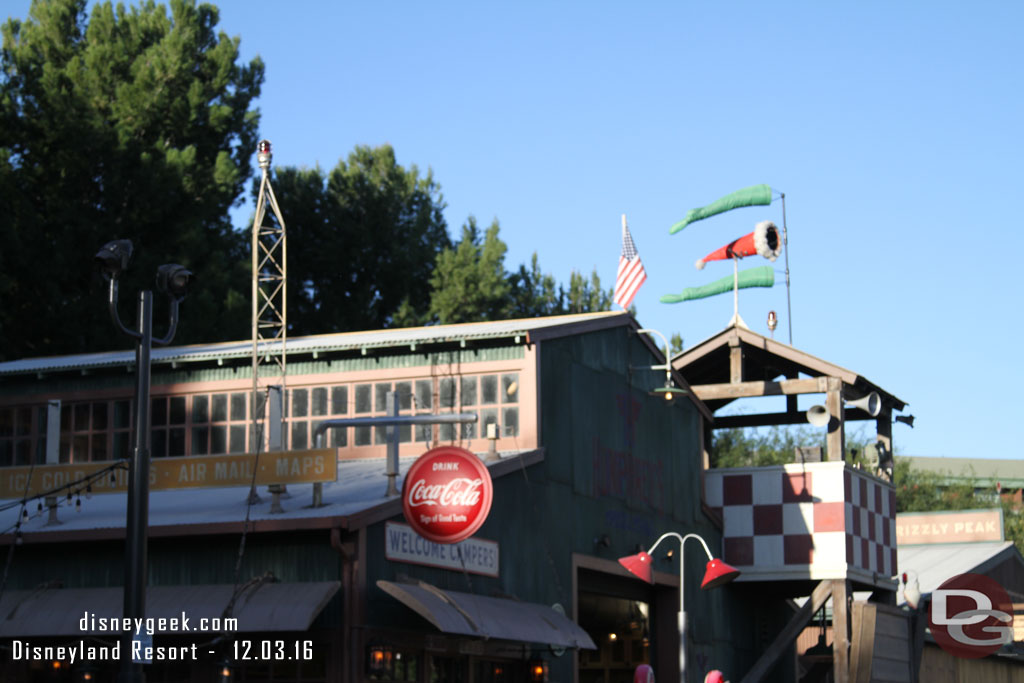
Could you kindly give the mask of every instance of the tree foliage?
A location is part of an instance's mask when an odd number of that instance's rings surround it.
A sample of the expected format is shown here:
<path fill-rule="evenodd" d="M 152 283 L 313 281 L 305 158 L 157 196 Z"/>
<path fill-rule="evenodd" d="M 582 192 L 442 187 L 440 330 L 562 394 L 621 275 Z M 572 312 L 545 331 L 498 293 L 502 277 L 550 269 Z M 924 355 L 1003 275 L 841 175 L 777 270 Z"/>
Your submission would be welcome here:
<path fill-rule="evenodd" d="M 217 32 L 218 11 L 190 0 L 171 0 L 171 12 L 151 2 L 129 9 L 106 2 L 95 5 L 87 21 L 85 0 L 35 0 L 26 21 L 10 20 L 4 24 L 0 55 L 0 198 L 6 213 L 0 224 L 0 301 L 0 358 L 111 348 L 112 332 L 105 305 L 105 288 L 91 267 L 93 254 L 110 239 L 131 238 L 137 254 L 121 288 L 124 293 L 152 287 L 157 263 L 180 262 L 198 274 L 200 285 L 184 307 L 178 341 L 223 339 L 244 334 L 249 310 L 243 246 L 229 225 L 228 209 L 242 193 L 257 137 L 258 112 L 250 107 L 264 81 L 261 60 L 238 64 L 238 39 Z"/>
<path fill-rule="evenodd" d="M 504 268 L 504 258 L 507 248 L 499 236 L 499 224 L 495 219 L 482 237 L 474 218 L 470 217 L 457 244 L 441 253 L 431 281 L 431 306 L 427 322 L 452 323 L 514 318 L 522 318 L 610 310 L 612 301 L 612 291 L 602 289 L 596 270 L 588 279 L 575 271 L 571 271 L 569 289 L 557 284 L 553 276 L 541 272 L 536 252 L 532 255 L 530 267 L 522 263 L 516 271 L 507 272 Z"/>
<path fill-rule="evenodd" d="M 754 429 L 734 428 L 714 430 L 710 452 L 712 467 L 768 466 L 795 462 L 796 447 L 821 447 L 825 453 L 825 437 L 821 430 L 806 426 L 782 427 L 775 426 L 765 429 Z M 854 431 L 846 435 L 846 461 L 863 464 L 865 447 L 873 440 L 865 433 Z"/>
<path fill-rule="evenodd" d="M 423 176 L 414 164 L 407 169 L 398 164 L 391 145 L 376 147 L 358 146 L 326 176 L 321 169 L 276 168 L 273 184 L 288 230 L 289 325 L 293 334 L 315 334 L 413 324 L 426 318 L 431 302 L 431 280 L 437 258 L 451 244 L 443 215 L 444 199 L 430 171 Z"/>

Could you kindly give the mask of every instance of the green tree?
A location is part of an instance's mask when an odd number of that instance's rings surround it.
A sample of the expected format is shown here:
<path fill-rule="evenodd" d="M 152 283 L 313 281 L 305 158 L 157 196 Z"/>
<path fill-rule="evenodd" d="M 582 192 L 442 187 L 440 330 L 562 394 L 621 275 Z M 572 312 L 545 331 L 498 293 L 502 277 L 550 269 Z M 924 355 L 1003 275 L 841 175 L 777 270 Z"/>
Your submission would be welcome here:
<path fill-rule="evenodd" d="M 243 192 L 257 138 L 258 112 L 251 108 L 265 76 L 260 59 L 238 64 L 239 40 L 217 32 L 218 9 L 189 0 L 171 0 L 171 13 L 151 1 L 131 10 L 102 1 L 86 19 L 86 0 L 35 0 L 26 21 L 8 20 L 4 25 L 0 63 L 0 202 L 5 208 L 0 227 L 0 301 L 0 359 L 111 348 L 113 338 L 105 304 L 106 287 L 92 270 L 92 256 L 107 240 L 129 237 L 135 243 L 136 257 L 122 284 L 122 293 L 152 287 L 156 264 L 179 261 L 197 274 L 198 286 L 184 307 L 177 342 L 243 337 L 248 326 L 246 243 L 230 227 L 228 210 Z M 122 311 L 127 320 L 135 317 L 130 303 Z"/>
<path fill-rule="evenodd" d="M 570 275 L 570 283 L 568 293 L 568 304 L 566 313 L 578 313 L 598 311 L 606 311 L 611 309 L 613 293 L 611 289 L 602 290 L 600 280 L 595 268 L 588 279 L 574 269 Z"/>
<path fill-rule="evenodd" d="M 712 467 L 768 466 L 794 462 L 796 447 L 821 447 L 825 453 L 825 435 L 819 430 L 805 425 L 785 427 L 775 426 L 765 429 L 730 428 L 713 431 L 710 453 Z M 864 449 L 873 439 L 862 429 L 846 434 L 846 461 L 864 466 Z"/>
<path fill-rule="evenodd" d="M 440 252 L 430 283 L 432 287 L 430 313 L 434 320 L 442 324 L 482 321 L 507 318 L 511 306 L 511 289 L 504 268 L 504 257 L 508 246 L 498 237 L 499 225 L 495 219 L 482 237 L 475 219 L 472 215 L 463 227 L 461 240 L 453 247 Z"/>
<path fill-rule="evenodd" d="M 431 279 L 439 254 L 451 245 L 442 211 L 446 205 L 430 170 L 423 176 L 415 164 L 406 169 L 398 163 L 391 145 L 376 147 L 358 146 L 326 176 L 321 169 L 276 168 L 273 185 L 288 230 L 289 326 L 293 334 L 314 334 L 420 324 L 426 320 L 431 304 Z"/>

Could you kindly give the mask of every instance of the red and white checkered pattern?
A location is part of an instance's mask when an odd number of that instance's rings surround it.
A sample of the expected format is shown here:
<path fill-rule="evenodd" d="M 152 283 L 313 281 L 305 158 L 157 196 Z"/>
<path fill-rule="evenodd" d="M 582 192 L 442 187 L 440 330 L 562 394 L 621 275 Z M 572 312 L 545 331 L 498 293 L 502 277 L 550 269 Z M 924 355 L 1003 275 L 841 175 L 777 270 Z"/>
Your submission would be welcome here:
<path fill-rule="evenodd" d="M 773 580 L 850 578 L 865 582 L 890 584 L 889 577 L 896 575 L 895 492 L 891 484 L 839 461 L 762 467 L 708 470 L 705 480 L 706 504 L 721 513 L 723 520 L 723 560 L 742 570 L 741 580 Z"/>

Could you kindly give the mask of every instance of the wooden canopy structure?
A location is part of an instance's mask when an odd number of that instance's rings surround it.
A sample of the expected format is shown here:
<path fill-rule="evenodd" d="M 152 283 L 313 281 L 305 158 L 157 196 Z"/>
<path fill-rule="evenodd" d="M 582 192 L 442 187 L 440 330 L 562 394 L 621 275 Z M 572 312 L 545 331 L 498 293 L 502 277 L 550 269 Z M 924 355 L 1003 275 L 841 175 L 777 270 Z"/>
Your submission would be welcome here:
<path fill-rule="evenodd" d="M 806 413 L 797 410 L 797 396 L 803 394 L 824 394 L 829 417 L 826 451 L 829 460 L 842 460 L 845 449 L 845 422 L 853 420 L 875 420 L 877 439 L 892 454 L 892 413 L 904 410 L 905 402 L 858 374 L 793 347 L 755 333 L 741 324 L 734 324 L 721 332 L 674 357 L 671 366 L 687 379 L 696 395 L 715 413 L 737 399 L 771 396 L 786 396 L 786 410 L 782 412 L 721 416 L 715 418 L 711 429 L 807 423 Z M 845 403 L 865 397 L 875 391 L 881 399 L 881 409 L 876 417 L 862 409 L 846 407 Z"/>

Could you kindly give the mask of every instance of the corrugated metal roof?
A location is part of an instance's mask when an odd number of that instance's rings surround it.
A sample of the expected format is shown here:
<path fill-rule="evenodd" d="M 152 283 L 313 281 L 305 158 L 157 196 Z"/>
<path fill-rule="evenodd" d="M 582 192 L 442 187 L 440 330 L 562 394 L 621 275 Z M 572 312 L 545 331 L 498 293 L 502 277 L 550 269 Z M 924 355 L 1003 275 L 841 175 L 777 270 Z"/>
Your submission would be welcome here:
<path fill-rule="evenodd" d="M 398 499 L 386 496 L 385 457 L 339 461 L 337 481 L 322 484 L 322 507 L 310 508 L 313 484 L 288 485 L 289 498 L 282 501 L 283 513 L 270 513 L 271 497 L 264 488 L 259 492 L 264 501 L 248 507 L 248 486 L 150 491 L 149 497 L 149 528 L 243 522 L 248 518 L 251 522 L 266 521 L 284 522 L 317 518 L 341 518 L 356 515 Z M 48 526 L 48 509 L 37 512 L 35 500 L 24 509 L 31 517 L 19 527 L 24 534 L 38 538 L 51 533 L 84 532 L 125 528 L 127 493 L 111 493 L 82 498 L 80 511 L 62 496 L 58 496 L 58 525 Z M 503 476 L 494 469 L 517 471 L 519 459 L 537 451 L 500 452 L 501 462 L 489 466 L 493 478 Z M 0 533 L 11 533 L 22 512 L 19 504 L 0 510 Z M 406 473 L 418 456 L 401 458 L 396 484 L 400 491 Z"/>
<path fill-rule="evenodd" d="M 954 576 L 965 573 L 981 573 L 1015 555 L 1020 559 L 1020 553 L 1015 550 L 1013 542 L 987 542 L 917 545 L 911 546 L 899 546 L 897 550 L 899 572 L 908 572 L 910 580 L 916 574 L 922 594 L 927 595 Z M 902 582 L 897 594 L 897 604 L 905 604 Z M 1013 599 L 1017 600 L 1022 596 L 1014 594 Z"/>
<path fill-rule="evenodd" d="M 605 320 L 609 325 L 626 324 L 631 318 L 627 312 L 599 312 L 547 317 L 434 326 L 341 333 L 288 338 L 287 349 L 289 354 L 354 350 L 445 343 L 486 339 L 513 338 L 542 330 L 553 331 L 563 327 L 568 334 L 573 326 Z M 134 350 L 23 359 L 0 363 L 0 376 L 128 366 L 134 364 Z M 252 357 L 252 340 L 184 346 L 154 347 L 151 356 L 153 363 L 190 362 Z M 270 353 L 279 349 L 281 342 L 266 342 L 260 346 Z"/>
<path fill-rule="evenodd" d="M 1006 486 L 1010 481 L 1019 482 L 1024 479 L 1024 462 L 1013 459 L 972 458 L 950 457 L 897 456 L 901 460 L 906 460 L 910 462 L 912 469 L 939 474 L 944 480 L 974 481 L 979 486 L 999 482 Z"/>

